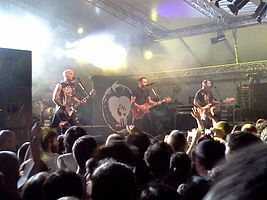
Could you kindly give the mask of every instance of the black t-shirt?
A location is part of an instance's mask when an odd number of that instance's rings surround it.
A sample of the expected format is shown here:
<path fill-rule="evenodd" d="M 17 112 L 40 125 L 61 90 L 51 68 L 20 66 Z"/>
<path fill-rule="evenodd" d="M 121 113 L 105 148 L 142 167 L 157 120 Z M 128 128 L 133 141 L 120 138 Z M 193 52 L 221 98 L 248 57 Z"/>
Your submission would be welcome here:
<path fill-rule="evenodd" d="M 66 105 L 72 105 L 73 103 L 73 98 L 75 94 L 75 88 L 74 83 L 61 82 L 62 88 L 60 95 L 60 99 L 63 104 Z"/>
<path fill-rule="evenodd" d="M 210 90 L 200 89 L 196 92 L 195 97 L 195 99 L 198 100 L 199 103 L 202 107 L 210 103 L 212 103 L 212 102 L 214 98 L 212 92 Z"/>
<path fill-rule="evenodd" d="M 136 99 L 135 102 L 140 105 L 147 103 L 147 99 L 149 96 L 149 91 L 147 89 L 143 90 L 142 89 L 138 87 L 138 88 L 133 91 L 133 96 L 137 98 Z"/>

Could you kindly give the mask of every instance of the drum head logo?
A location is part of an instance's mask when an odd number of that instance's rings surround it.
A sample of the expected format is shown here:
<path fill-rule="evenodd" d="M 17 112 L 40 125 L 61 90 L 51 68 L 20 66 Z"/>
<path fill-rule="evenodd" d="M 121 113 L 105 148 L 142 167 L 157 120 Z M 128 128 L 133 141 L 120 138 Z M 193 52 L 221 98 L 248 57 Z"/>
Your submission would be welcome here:
<path fill-rule="evenodd" d="M 114 131 L 118 133 L 123 133 L 127 132 L 126 127 L 126 125 L 131 125 L 133 122 L 133 118 L 131 112 L 131 103 L 130 101 L 132 93 L 130 89 L 124 85 L 120 84 L 117 81 L 112 84 L 112 86 L 107 88 L 104 94 L 102 101 L 102 111 L 103 117 L 107 125 Z"/>

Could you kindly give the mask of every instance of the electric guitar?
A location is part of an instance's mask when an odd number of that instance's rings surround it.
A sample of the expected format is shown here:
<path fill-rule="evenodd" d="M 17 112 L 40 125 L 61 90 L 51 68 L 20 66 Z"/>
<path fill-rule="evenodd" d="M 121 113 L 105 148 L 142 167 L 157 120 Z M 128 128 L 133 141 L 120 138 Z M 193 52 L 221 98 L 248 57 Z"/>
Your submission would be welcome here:
<path fill-rule="evenodd" d="M 75 103 L 71 105 L 65 105 L 65 108 L 59 107 L 57 108 L 56 113 L 57 117 L 62 121 L 68 121 L 77 110 L 75 109 L 82 103 Z M 95 95 L 95 90 L 91 90 L 88 95 L 81 100 L 81 102 L 85 102 L 87 100 L 91 97 Z"/>
<path fill-rule="evenodd" d="M 219 101 L 214 103 L 209 103 L 202 107 L 199 107 L 198 109 L 200 113 L 201 117 L 202 120 L 203 118 L 203 120 L 207 117 L 207 113 L 211 113 L 209 114 L 214 115 L 215 113 L 215 112 L 219 111 L 221 104 L 225 104 L 230 103 L 236 100 L 234 99 L 236 98 L 226 98 L 224 101 L 223 99 L 220 103 Z"/>
<path fill-rule="evenodd" d="M 151 105 L 147 103 L 140 105 L 133 104 L 132 108 L 131 109 L 132 114 L 135 120 L 136 119 L 142 119 L 146 113 L 149 113 L 151 108 L 161 104 L 159 104 Z M 169 102 L 171 101 L 171 97 L 165 97 L 164 99 L 159 101 L 161 103 L 165 102 Z"/>

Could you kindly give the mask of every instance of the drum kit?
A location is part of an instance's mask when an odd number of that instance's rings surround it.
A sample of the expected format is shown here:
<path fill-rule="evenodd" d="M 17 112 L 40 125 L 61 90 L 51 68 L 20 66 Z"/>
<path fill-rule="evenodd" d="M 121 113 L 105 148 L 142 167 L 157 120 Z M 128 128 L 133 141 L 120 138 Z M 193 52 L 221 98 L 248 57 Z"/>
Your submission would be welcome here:
<path fill-rule="evenodd" d="M 55 111 L 55 108 L 48 105 L 48 103 L 44 101 L 36 101 L 32 103 L 32 113 L 33 121 L 38 121 L 40 122 L 42 126 L 49 127 L 51 123 L 53 115 Z"/>

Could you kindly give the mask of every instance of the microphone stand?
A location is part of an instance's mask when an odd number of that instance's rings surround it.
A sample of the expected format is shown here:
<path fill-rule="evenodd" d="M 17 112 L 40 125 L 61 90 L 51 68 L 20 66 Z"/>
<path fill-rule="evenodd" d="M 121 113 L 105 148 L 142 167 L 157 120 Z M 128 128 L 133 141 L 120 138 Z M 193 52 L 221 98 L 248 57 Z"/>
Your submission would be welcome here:
<path fill-rule="evenodd" d="M 77 79 L 78 84 L 86 95 L 89 96 L 89 95 L 85 89 L 84 85 L 83 85 L 79 79 Z"/>
<path fill-rule="evenodd" d="M 151 89 L 153 93 L 158 99 L 159 101 L 160 99 L 160 97 L 158 93 L 155 93 L 157 92 L 153 89 L 155 88 L 151 88 Z"/>

